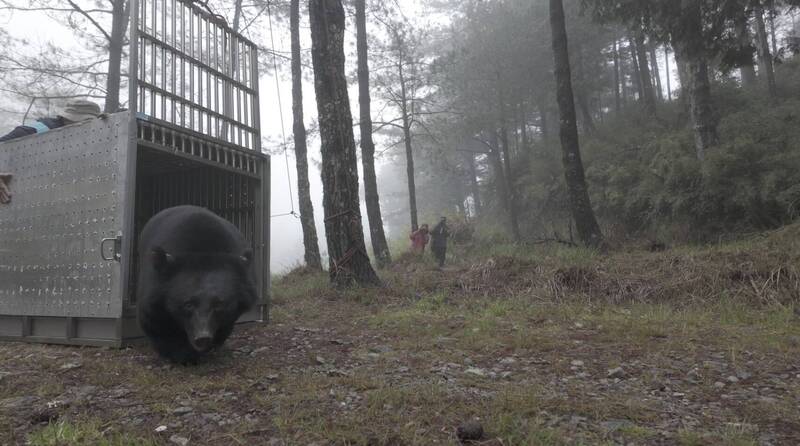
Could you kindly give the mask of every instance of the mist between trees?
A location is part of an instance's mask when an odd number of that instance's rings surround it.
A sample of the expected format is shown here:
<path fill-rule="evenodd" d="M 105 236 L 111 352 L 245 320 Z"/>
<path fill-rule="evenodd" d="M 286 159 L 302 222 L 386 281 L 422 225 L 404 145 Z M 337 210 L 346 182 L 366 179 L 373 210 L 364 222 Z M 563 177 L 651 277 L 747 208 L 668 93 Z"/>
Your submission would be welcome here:
<path fill-rule="evenodd" d="M 210 7 L 262 47 L 262 74 L 291 77 L 294 121 L 290 150 L 295 149 L 300 211 L 308 266 L 321 268 L 320 251 L 331 253 L 329 262 L 370 255 L 383 267 L 392 261 L 384 230 L 399 237 L 443 215 L 479 226 L 486 236 L 520 242 L 550 239 L 600 246 L 630 238 L 657 238 L 674 242 L 716 240 L 731 234 L 774 228 L 795 220 L 800 200 L 800 57 L 798 0 L 735 0 L 686 2 L 621 0 L 511 0 L 345 1 L 340 18 L 338 0 L 313 1 L 321 20 L 343 19 L 341 30 L 317 30 L 320 45 L 342 38 L 341 47 L 312 61 L 308 1 L 272 2 L 210 1 Z M 83 47 L 75 51 L 50 44 L 43 47 L 5 30 L 0 33 L 6 51 L 0 57 L 0 93 L 8 99 L 3 109 L 31 117 L 67 97 L 88 96 L 104 102 L 107 112 L 125 107 L 126 50 L 127 2 L 120 0 L 93 2 L 45 0 L 26 2 L 0 1 L 3 14 L 42 13 L 73 31 Z M 312 209 L 307 149 L 316 154 L 317 138 L 321 138 L 325 181 L 326 209 Z M 334 178 L 346 178 L 352 188 L 364 183 L 367 214 L 363 219 L 352 194 L 334 204 Z M 291 44 L 291 52 L 270 48 L 269 18 Z M 325 214 L 328 249 L 320 249 L 312 212 Z M 304 95 L 316 94 L 318 111 L 304 109 Z M 305 136 L 308 115 L 318 118 Z M 332 223 L 343 212 L 352 212 L 348 220 Z M 354 174 L 361 156 L 363 178 Z M 356 139 L 341 127 L 358 128 Z M 355 122 L 349 104 L 360 107 Z M 279 74 L 271 71 L 272 60 L 278 61 Z M 330 250 L 332 235 L 340 246 Z M 365 233 L 373 249 L 368 254 Z"/>

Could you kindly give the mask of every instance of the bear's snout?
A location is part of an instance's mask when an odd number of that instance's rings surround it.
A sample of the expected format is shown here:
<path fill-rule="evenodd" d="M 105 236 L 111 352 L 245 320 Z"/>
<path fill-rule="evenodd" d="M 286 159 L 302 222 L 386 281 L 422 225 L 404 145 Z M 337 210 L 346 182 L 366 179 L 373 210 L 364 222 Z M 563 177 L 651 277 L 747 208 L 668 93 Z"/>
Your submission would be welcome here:
<path fill-rule="evenodd" d="M 212 349 L 214 345 L 214 334 L 216 330 L 216 321 L 211 314 L 205 311 L 201 311 L 195 310 L 188 325 L 187 337 L 194 350 L 201 353 L 205 353 Z"/>
<path fill-rule="evenodd" d="M 191 342 L 193 347 L 199 352 L 203 353 L 207 352 L 212 348 L 213 344 L 213 338 L 210 333 L 202 333 L 194 337 Z"/>

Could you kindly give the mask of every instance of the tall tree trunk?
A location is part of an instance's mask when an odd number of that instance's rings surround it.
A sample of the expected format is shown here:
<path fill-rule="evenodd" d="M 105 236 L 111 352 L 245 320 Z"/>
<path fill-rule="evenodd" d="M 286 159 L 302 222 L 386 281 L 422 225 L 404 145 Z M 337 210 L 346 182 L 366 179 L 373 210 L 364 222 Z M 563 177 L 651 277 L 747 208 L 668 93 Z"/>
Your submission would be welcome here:
<path fill-rule="evenodd" d="M 125 35 L 127 27 L 129 10 L 129 4 L 128 0 L 113 0 L 112 13 L 112 25 L 109 44 L 109 57 L 108 74 L 106 82 L 106 98 L 104 106 L 104 112 L 109 113 L 114 113 L 120 109 L 121 67 L 121 62 Z"/>
<path fill-rule="evenodd" d="M 583 92 L 579 92 L 576 99 L 583 119 L 582 119 L 584 130 L 586 134 L 590 134 L 594 133 L 597 129 L 589 106 L 587 98 Z"/>
<path fill-rule="evenodd" d="M 314 212 L 311 197 L 308 170 L 306 130 L 304 124 L 300 35 L 299 31 L 300 25 L 299 0 L 291 0 L 290 11 L 291 57 L 293 130 L 294 136 L 300 218 L 303 234 L 305 263 L 309 268 L 321 270 L 322 266 L 315 223 Z"/>
<path fill-rule="evenodd" d="M 628 73 L 626 59 L 622 45 L 620 44 L 618 47 L 618 52 L 620 63 L 620 82 L 622 101 L 623 104 L 627 105 L 629 96 Z M 636 93 L 633 93 L 634 98 Z"/>
<path fill-rule="evenodd" d="M 676 50 L 675 54 L 678 74 L 679 86 L 682 92 L 688 95 L 690 88 L 691 79 L 689 65 L 688 61 L 683 57 L 686 57 Z"/>
<path fill-rule="evenodd" d="M 647 57 L 647 50 L 642 30 L 636 30 L 634 34 L 635 41 L 636 55 L 638 62 L 640 78 L 641 91 L 643 95 L 641 98 L 649 115 L 655 115 L 656 111 L 656 107 L 655 94 Z"/>
<path fill-rule="evenodd" d="M 503 153 L 505 187 L 507 198 L 507 208 L 511 232 L 515 241 L 519 242 L 521 238 L 517 213 L 517 206 L 514 188 L 514 177 L 512 169 L 511 154 L 509 137 L 505 119 L 505 112 L 501 111 L 501 121 L 500 137 Z M 501 110 L 506 109 L 501 102 Z"/>
<path fill-rule="evenodd" d="M 664 44 L 664 49 L 665 64 L 666 76 L 667 98 L 668 102 L 672 100 L 672 94 L 671 79 L 672 77 L 669 60 L 669 52 L 668 45 Z"/>
<path fill-rule="evenodd" d="M 676 98 L 680 109 L 679 120 L 683 120 L 684 117 L 688 117 L 689 125 L 694 125 L 691 114 L 691 101 L 690 97 L 692 93 L 691 76 L 688 62 L 687 61 L 686 51 L 677 46 L 678 40 L 673 40 L 673 53 L 675 58 L 679 83 L 679 93 L 676 93 Z"/>
<path fill-rule="evenodd" d="M 471 191 L 476 216 L 480 216 L 482 213 L 482 204 L 480 198 L 480 191 L 474 153 L 466 153 L 467 161 L 469 170 Z"/>
<path fill-rule="evenodd" d="M 618 115 L 621 111 L 621 102 L 620 79 L 620 63 L 618 43 L 616 37 L 613 42 L 613 54 L 614 76 L 614 89 L 615 107 L 615 111 Z"/>
<path fill-rule="evenodd" d="M 232 25 L 232 29 L 238 32 L 240 29 L 240 25 L 242 13 L 242 8 L 243 0 L 236 0 L 234 4 L 234 15 Z"/>
<path fill-rule="evenodd" d="M 577 62 L 576 70 L 577 92 L 576 99 L 581 112 L 584 131 L 588 134 L 594 133 L 596 130 L 593 117 L 590 110 L 587 95 L 587 89 L 585 86 L 585 80 L 583 60 L 583 53 L 582 46 L 578 45 L 577 50 L 576 62 Z"/>
<path fill-rule="evenodd" d="M 741 13 L 735 17 L 735 30 L 738 41 L 738 50 L 742 53 L 751 53 L 753 47 L 752 38 L 748 24 L 747 16 L 745 8 L 742 8 Z M 751 54 L 747 60 L 742 63 L 740 67 L 741 78 L 743 87 L 748 88 L 753 87 L 756 83 L 756 73 L 754 65 Z"/>
<path fill-rule="evenodd" d="M 357 36 L 358 70 L 360 123 L 362 162 L 364 174 L 364 183 L 366 207 L 369 221 L 370 234 L 373 251 L 378 267 L 383 268 L 391 262 L 391 258 L 383 227 L 375 167 L 374 156 L 375 148 L 372 135 L 371 106 L 369 79 L 368 52 L 365 7 L 365 0 L 355 0 Z"/>
<path fill-rule="evenodd" d="M 510 202 L 509 197 L 508 184 L 502 159 L 499 138 L 496 130 L 492 130 L 490 133 L 490 140 L 488 144 L 490 151 L 488 155 L 495 175 L 496 191 L 500 202 L 504 210 L 510 215 Z"/>
<path fill-rule="evenodd" d="M 550 17 L 557 89 L 557 96 L 561 119 L 561 128 L 560 132 L 566 183 L 570 200 L 570 205 L 572 213 L 581 241 L 587 245 L 598 247 L 603 246 L 603 237 L 592 209 L 585 178 L 580 152 L 573 93 L 572 87 L 566 27 L 562 0 L 550 0 Z"/>
<path fill-rule="evenodd" d="M 403 126 L 404 142 L 406 151 L 407 183 L 408 187 L 411 228 L 412 232 L 419 228 L 415 181 L 415 172 L 413 152 L 411 128 L 411 117 L 409 117 L 407 100 L 405 96 L 405 88 L 404 84 L 402 88 L 403 94 L 402 105 L 401 109 Z"/>
<path fill-rule="evenodd" d="M 500 141 L 502 145 L 505 176 L 505 187 L 507 194 L 507 209 L 511 233 L 515 241 L 520 242 L 520 234 L 517 216 L 516 202 L 514 190 L 514 176 L 511 167 L 511 147 L 508 126 L 508 114 L 504 88 L 506 84 L 503 79 L 501 73 L 497 72 L 496 78 L 497 106 L 497 110 L 499 119 L 500 135 Z"/>
<path fill-rule="evenodd" d="M 691 115 L 693 119 L 695 130 L 695 142 L 697 157 L 700 161 L 704 160 L 707 149 L 718 144 L 717 122 L 713 110 L 713 104 L 711 94 L 707 60 L 703 57 L 697 57 L 689 62 L 689 68 L 691 73 L 690 90 Z"/>
<path fill-rule="evenodd" d="M 638 100 L 643 102 L 644 96 L 644 91 L 643 86 L 641 80 L 642 79 L 641 68 L 638 61 L 638 57 L 635 42 L 633 38 L 629 38 L 629 51 L 631 56 L 633 72 L 631 77 L 634 85 L 634 89 L 637 94 L 638 92 Z"/>
<path fill-rule="evenodd" d="M 777 88 L 772 57 L 769 47 L 769 40 L 764 19 L 764 10 L 759 0 L 754 3 L 753 11 L 755 18 L 758 44 L 757 46 L 759 57 L 759 68 L 763 74 L 762 77 L 766 83 L 770 100 L 775 101 L 777 98 Z"/>
<path fill-rule="evenodd" d="M 546 140 L 550 138 L 550 133 L 549 122 L 547 114 L 547 108 L 544 104 L 544 100 L 540 100 L 538 104 L 539 113 L 540 121 L 540 131 L 542 139 Z"/>
<path fill-rule="evenodd" d="M 772 49 L 772 55 L 776 57 L 778 53 L 777 32 L 776 17 L 778 13 L 776 9 L 775 0 L 767 0 L 768 13 L 768 17 L 770 26 L 770 30 Z"/>
<path fill-rule="evenodd" d="M 521 146 L 520 153 L 528 153 L 530 149 L 530 142 L 528 137 L 527 126 L 527 114 L 525 104 L 521 103 L 519 106 L 519 128 L 521 140 Z"/>
<path fill-rule="evenodd" d="M 649 47 L 650 59 L 652 66 L 652 73 L 655 80 L 655 87 L 657 94 L 658 100 L 662 102 L 664 101 L 663 88 L 661 80 L 661 76 L 658 61 L 656 44 L 651 41 Z"/>
<path fill-rule="evenodd" d="M 683 92 L 688 92 L 691 116 L 694 128 L 696 155 L 698 159 L 702 161 L 708 148 L 718 144 L 717 124 L 711 95 L 707 53 L 705 46 L 692 36 L 702 35 L 703 24 L 699 3 L 693 3 L 685 17 L 687 34 L 679 36 L 673 36 L 673 42 L 680 71 L 686 71 L 681 80 Z"/>
<path fill-rule="evenodd" d="M 341 0 L 310 0 L 309 7 L 312 42 L 312 58 L 314 71 L 322 156 L 322 177 L 324 192 L 324 208 L 331 282 L 337 286 L 347 286 L 356 283 L 364 285 L 376 285 L 381 282 L 371 265 L 365 246 L 360 210 L 357 160 L 347 85 L 344 50 L 345 15 Z"/>

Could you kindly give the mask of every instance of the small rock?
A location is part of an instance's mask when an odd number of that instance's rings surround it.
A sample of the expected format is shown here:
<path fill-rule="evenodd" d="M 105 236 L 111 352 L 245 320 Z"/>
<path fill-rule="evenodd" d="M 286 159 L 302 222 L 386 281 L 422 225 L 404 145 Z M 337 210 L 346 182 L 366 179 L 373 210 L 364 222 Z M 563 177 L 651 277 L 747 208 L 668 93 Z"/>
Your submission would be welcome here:
<path fill-rule="evenodd" d="M 387 353 L 392 351 L 391 347 L 387 345 L 377 345 L 379 346 L 374 346 L 369 349 L 370 352 L 375 353 Z"/>
<path fill-rule="evenodd" d="M 222 416 L 220 414 L 216 413 L 205 413 L 201 415 L 202 418 L 208 421 L 214 422 L 218 422 L 222 420 Z"/>
<path fill-rule="evenodd" d="M 512 372 L 508 371 L 506 371 L 501 373 L 501 378 L 506 379 L 510 378 L 512 374 Z"/>
<path fill-rule="evenodd" d="M 193 412 L 194 410 L 192 407 L 184 406 L 175 409 L 171 412 L 175 415 L 182 416 Z"/>
<path fill-rule="evenodd" d="M 589 420 L 585 417 L 574 415 L 570 417 L 569 423 L 573 428 L 584 424 Z"/>
<path fill-rule="evenodd" d="M 714 383 L 714 387 L 718 389 L 723 389 L 725 386 L 726 385 L 722 382 L 718 381 Z"/>
<path fill-rule="evenodd" d="M 503 358 L 500 362 L 501 365 L 512 365 L 516 363 L 518 361 L 512 357 L 505 357 L 507 358 Z"/>
<path fill-rule="evenodd" d="M 326 372 L 327 375 L 331 377 L 346 377 L 351 375 L 347 372 L 343 370 L 337 369 L 331 369 Z"/>
<path fill-rule="evenodd" d="M 795 347 L 800 346 L 800 336 L 794 335 L 790 336 L 789 336 L 788 340 L 790 345 L 795 346 Z"/>
<path fill-rule="evenodd" d="M 172 435 L 169 440 L 172 443 L 181 446 L 187 446 L 189 443 L 189 439 L 187 438 L 176 435 Z"/>
<path fill-rule="evenodd" d="M 123 398 L 127 396 L 131 393 L 131 390 L 123 387 L 119 387 L 119 388 L 114 389 L 110 392 L 109 393 L 109 397 L 113 399 L 118 399 Z"/>
<path fill-rule="evenodd" d="M 483 438 L 484 432 L 483 426 L 479 422 L 475 421 L 469 421 L 459 426 L 456 430 L 456 434 L 458 439 L 463 443 L 479 441 Z"/>
<path fill-rule="evenodd" d="M 69 405 L 68 402 L 61 400 L 55 399 L 57 400 L 53 400 L 46 403 L 46 408 L 51 409 L 56 409 L 62 407 L 66 407 Z"/>
<path fill-rule="evenodd" d="M 75 369 L 82 367 L 82 364 L 77 362 L 73 362 L 71 363 L 67 363 L 62 365 L 59 369 L 63 371 L 67 371 Z"/>
<path fill-rule="evenodd" d="M 267 442 L 267 446 L 286 446 L 286 444 L 282 439 L 276 438 L 272 438 Z"/>
<path fill-rule="evenodd" d="M 316 360 L 317 364 L 322 365 L 326 364 L 325 363 L 325 359 L 324 358 L 320 356 L 316 356 Z"/>
<path fill-rule="evenodd" d="M 737 372 L 736 377 L 743 381 L 752 378 L 753 375 L 750 373 L 746 371 L 741 370 Z"/>
<path fill-rule="evenodd" d="M 256 356 L 260 354 L 269 350 L 269 347 L 260 347 L 255 349 L 249 354 L 252 356 Z"/>
<path fill-rule="evenodd" d="M 584 324 L 580 322 L 577 322 L 573 325 L 577 328 L 580 329 L 584 327 Z"/>
<path fill-rule="evenodd" d="M 483 369 L 472 367 L 466 369 L 464 373 L 466 374 L 470 374 L 482 377 L 486 377 L 486 373 Z"/>
<path fill-rule="evenodd" d="M 167 426 L 165 425 L 161 425 L 157 427 L 156 427 L 154 431 L 157 433 L 161 433 L 166 431 L 167 430 Z"/>
<path fill-rule="evenodd" d="M 626 377 L 626 373 L 622 367 L 618 367 L 613 369 L 608 370 L 607 377 L 613 379 L 622 379 Z"/>
<path fill-rule="evenodd" d="M 580 360 L 572 360 L 570 364 L 575 367 L 583 367 L 584 365 L 584 361 Z"/>
<path fill-rule="evenodd" d="M 739 378 L 738 378 L 735 376 L 732 375 L 727 377 L 727 381 L 734 384 L 739 382 Z"/>

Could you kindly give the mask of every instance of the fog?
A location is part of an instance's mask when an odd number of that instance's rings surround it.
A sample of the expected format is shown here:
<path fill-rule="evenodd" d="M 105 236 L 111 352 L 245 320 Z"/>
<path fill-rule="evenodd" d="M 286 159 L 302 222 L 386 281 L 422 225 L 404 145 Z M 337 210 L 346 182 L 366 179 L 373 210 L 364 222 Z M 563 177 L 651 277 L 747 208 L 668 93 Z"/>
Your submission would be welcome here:
<path fill-rule="evenodd" d="M 261 125 L 264 149 L 269 151 L 272 157 L 271 170 L 271 268 L 272 274 L 280 274 L 303 262 L 303 241 L 301 225 L 297 215 L 285 215 L 298 212 L 296 168 L 293 147 L 291 97 L 291 83 L 288 64 L 278 59 L 278 75 L 272 70 L 261 69 L 260 91 L 261 97 Z M 24 12 L 4 10 L 0 12 L 0 27 L 11 36 L 25 38 L 32 46 L 44 46 L 51 44 L 73 51 L 77 55 L 84 51 L 74 32 L 42 12 Z M 319 141 L 311 131 L 308 136 L 309 178 L 321 253 L 326 258 L 326 249 L 322 200 L 322 188 L 319 166 L 321 160 Z M 7 92 L 0 92 L 0 123 L 3 133 L 21 122 L 28 106 L 27 101 L 20 101 Z M 307 129 L 313 129 L 317 112 L 309 61 L 304 67 L 304 115 Z M 289 54 L 288 21 L 276 21 L 274 25 L 275 49 L 278 54 Z M 37 102 L 28 117 L 28 121 L 54 111 L 53 103 L 47 106 L 42 102 Z M 349 66 L 355 63 L 353 29 L 348 29 L 346 48 Z M 304 57 L 309 56 L 310 39 L 304 15 L 301 34 Z M 350 99 L 354 121 L 357 127 L 358 99 L 356 86 L 351 84 Z M 409 15 L 421 13 L 418 0 L 400 1 Z M 362 210 L 365 234 L 369 230 L 364 204 L 362 199 Z M 266 63 L 271 69 L 273 60 L 262 54 L 262 66 Z M 124 103 L 128 95 L 124 91 L 122 97 Z M 102 99 L 92 99 L 101 105 Z M 281 112 L 283 116 L 283 129 L 281 125 Z M 376 162 L 381 163 L 386 161 L 379 158 Z"/>

